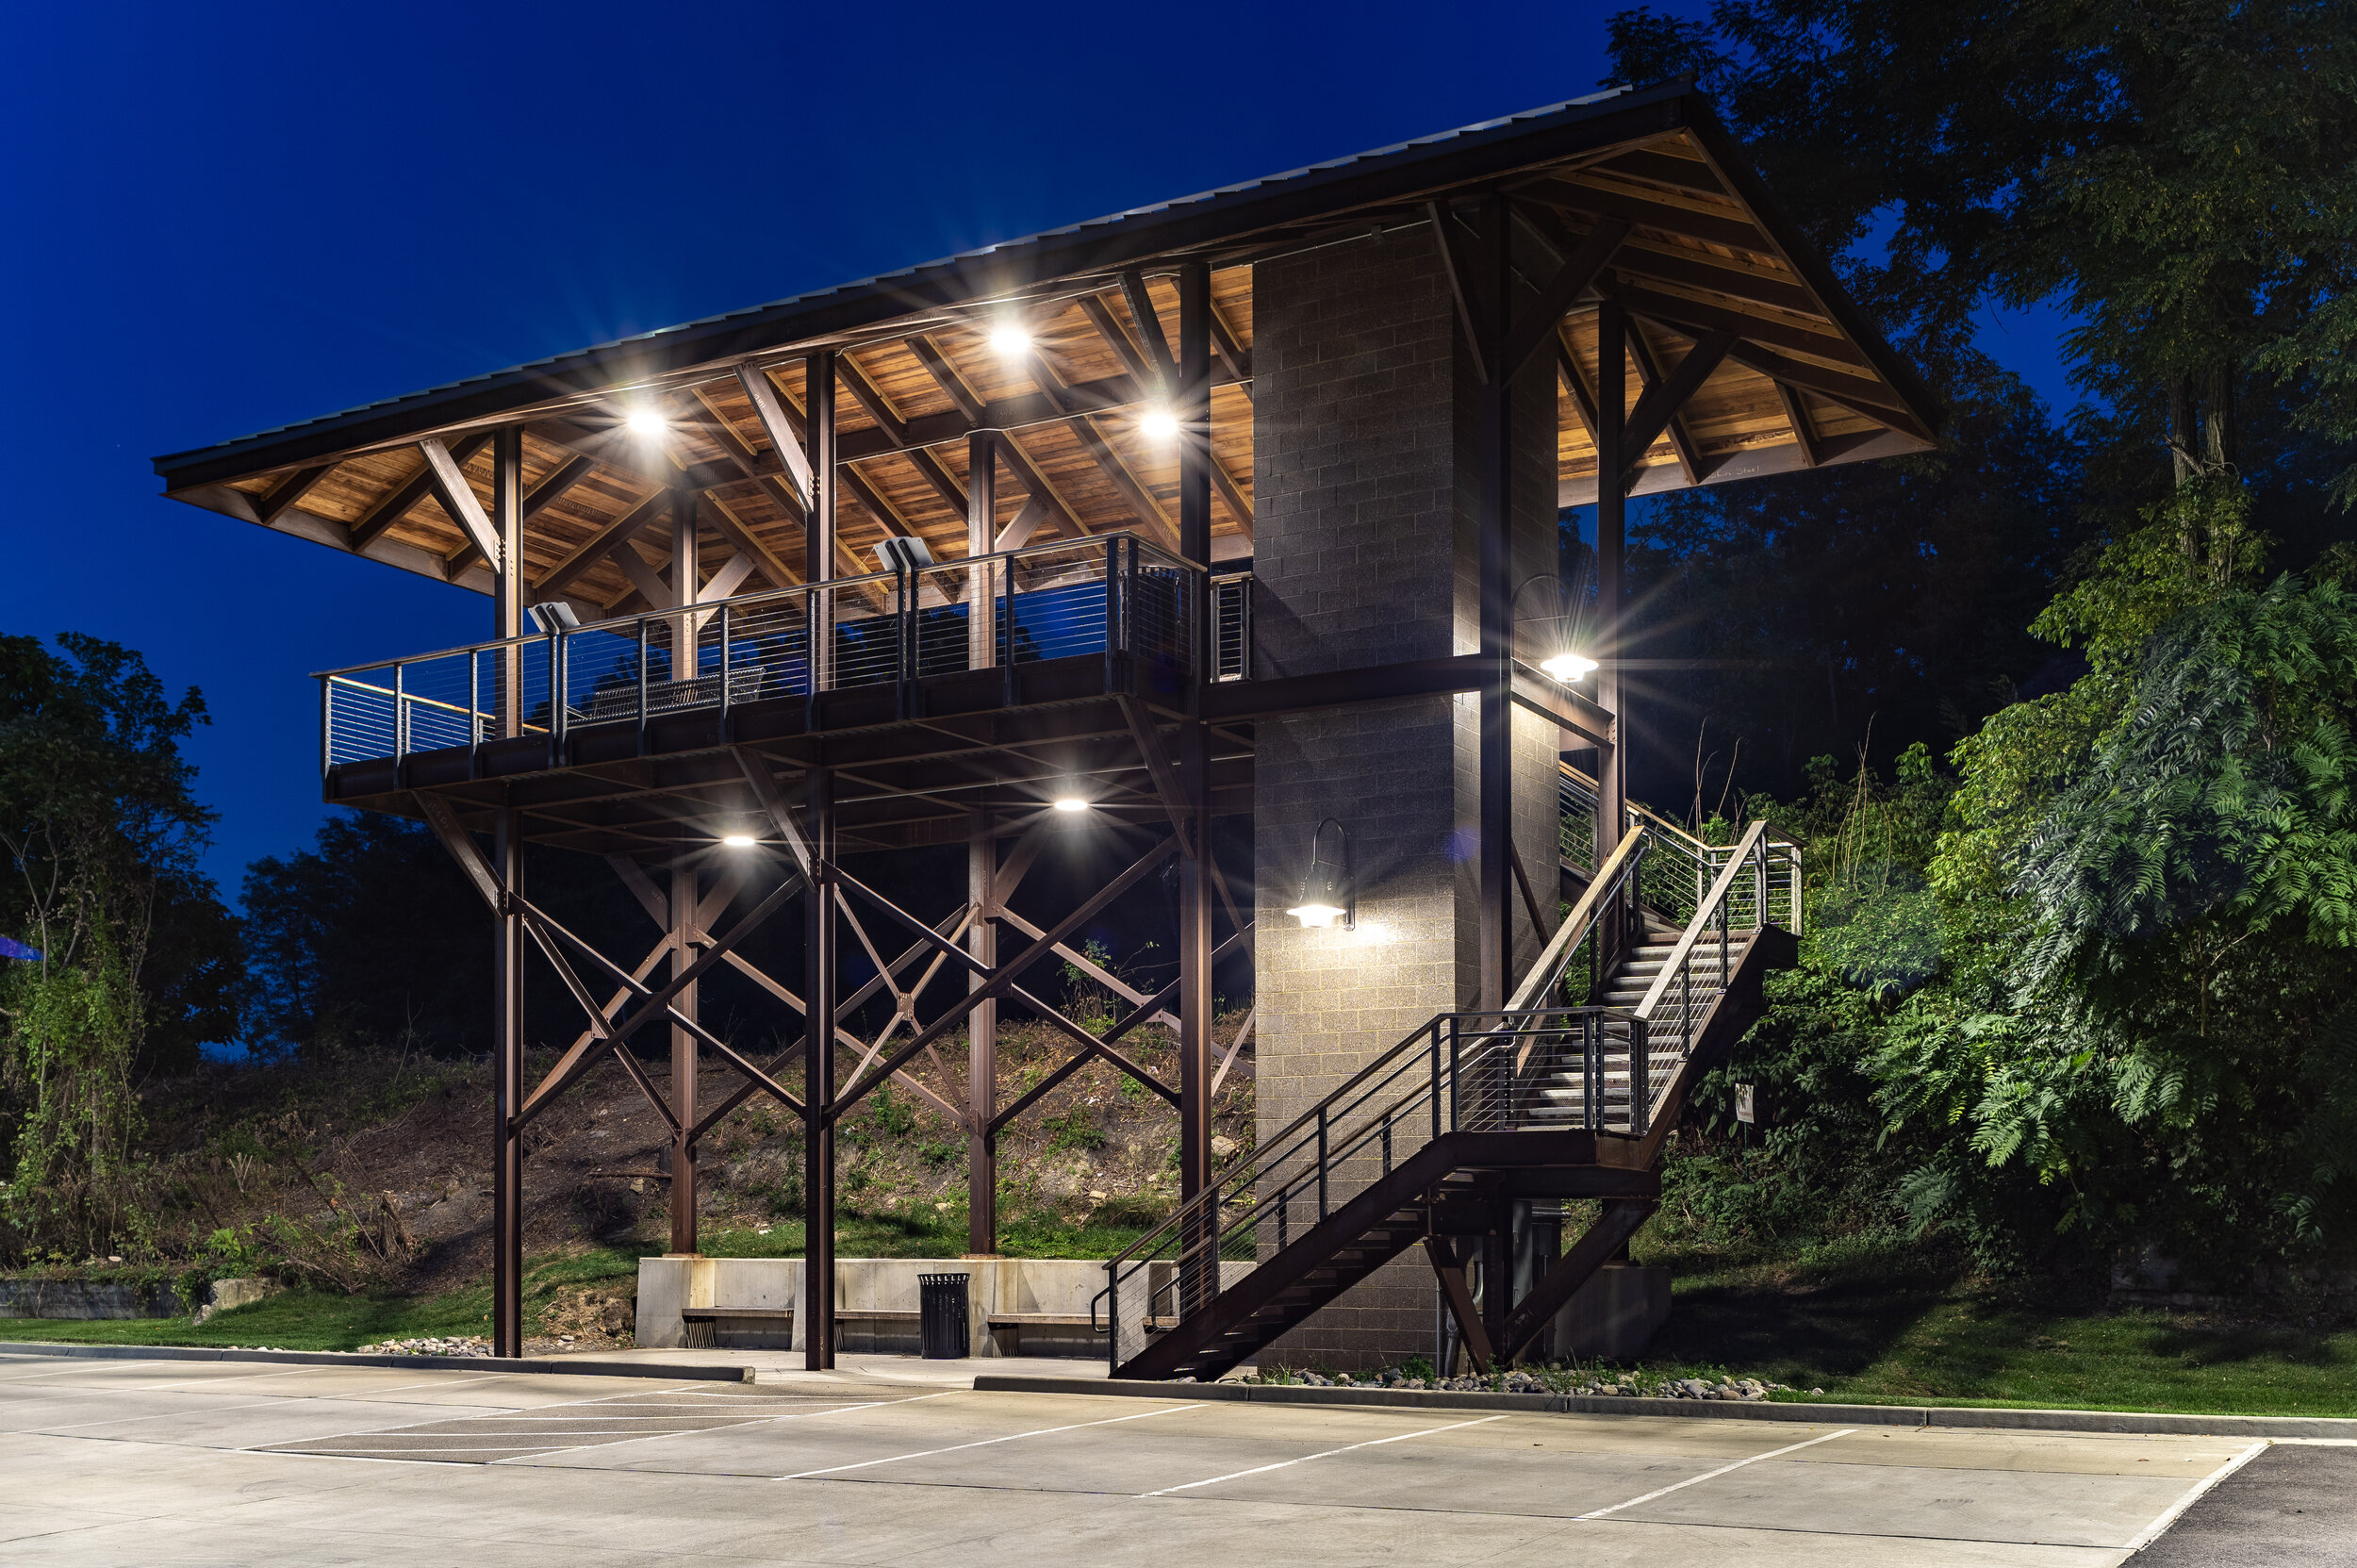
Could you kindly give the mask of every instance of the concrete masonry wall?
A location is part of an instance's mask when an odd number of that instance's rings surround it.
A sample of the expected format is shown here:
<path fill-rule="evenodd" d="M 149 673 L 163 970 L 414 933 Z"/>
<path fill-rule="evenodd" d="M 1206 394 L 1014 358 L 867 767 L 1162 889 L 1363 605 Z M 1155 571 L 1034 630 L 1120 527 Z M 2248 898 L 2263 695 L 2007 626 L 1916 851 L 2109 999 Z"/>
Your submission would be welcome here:
<path fill-rule="evenodd" d="M 1478 648 L 1476 390 L 1432 235 L 1417 229 L 1262 264 L 1256 270 L 1254 673 L 1270 678 L 1461 653 Z M 1256 733 L 1258 1130 L 1265 1138 L 1434 1015 L 1473 1004 L 1477 968 L 1478 711 L 1474 698 L 1429 697 L 1355 706 L 1261 723 Z M 1366 1365 L 1432 1348 L 1435 1295 L 1427 1265 L 1414 1256 L 1393 1263 L 1265 1351 L 1264 1358 Z M 1553 370 L 1540 364 L 1515 399 L 1517 582 L 1554 567 Z M 1514 730 L 1515 836 L 1551 929 L 1555 914 L 1554 730 L 1520 717 Z M 1331 815 L 1348 829 L 1358 897 L 1358 931 L 1305 930 L 1287 919 L 1319 820 Z M 1517 914 L 1516 958 L 1526 963 L 1544 937 Z"/>

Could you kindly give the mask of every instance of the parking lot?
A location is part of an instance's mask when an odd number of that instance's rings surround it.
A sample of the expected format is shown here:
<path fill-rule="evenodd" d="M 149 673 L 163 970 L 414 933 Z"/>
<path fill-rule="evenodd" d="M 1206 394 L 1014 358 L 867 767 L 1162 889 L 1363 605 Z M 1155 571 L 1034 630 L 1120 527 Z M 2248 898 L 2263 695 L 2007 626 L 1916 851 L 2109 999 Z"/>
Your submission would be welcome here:
<path fill-rule="evenodd" d="M 2254 1450 L 2249 1440 L 1266 1405 L 1069 1395 L 974 1393 L 845 1376 L 752 1383 L 226 1362 L 62 1360 L 0 1352 L 0 1553 L 10 1564 L 300 1564 L 462 1560 L 471 1565 L 696 1563 L 1166 1563 L 1174 1552 L 1321 1563 L 1729 1563 L 2110 1564 L 2122 1561 L 2208 1479 Z"/>

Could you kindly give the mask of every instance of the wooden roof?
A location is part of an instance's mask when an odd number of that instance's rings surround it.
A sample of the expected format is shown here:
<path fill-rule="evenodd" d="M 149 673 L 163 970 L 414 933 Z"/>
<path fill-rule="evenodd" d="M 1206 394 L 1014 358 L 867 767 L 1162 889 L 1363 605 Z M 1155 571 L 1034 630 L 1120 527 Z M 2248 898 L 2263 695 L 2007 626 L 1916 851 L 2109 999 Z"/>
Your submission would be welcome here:
<path fill-rule="evenodd" d="M 965 553 L 968 432 L 1003 430 L 997 520 L 1002 530 L 1033 502 L 1034 540 L 1129 527 L 1176 549 L 1178 454 L 1139 427 L 1157 394 L 1158 327 L 1133 308 L 1139 285 L 1159 324 L 1176 323 L 1175 262 L 1209 261 L 1215 320 L 1211 419 L 1214 558 L 1251 553 L 1253 262 L 1308 245 L 1453 218 L 1450 200 L 1504 188 L 1515 195 L 1525 273 L 1558 265 L 1600 225 L 1627 225 L 1607 271 L 1572 305 L 1557 331 L 1558 501 L 1574 505 L 1595 498 L 1596 305 L 1607 292 L 1628 311 L 1627 406 L 1704 342 L 1717 362 L 1635 467 L 1632 494 L 1926 449 L 1937 412 L 1918 380 L 1840 294 L 1826 268 L 1791 234 L 1700 97 L 1678 85 L 1610 93 L 1034 237 L 906 272 L 591 349 L 155 462 L 170 497 L 488 592 L 486 561 L 437 497 L 420 440 L 441 438 L 487 507 L 494 429 L 523 428 L 526 571 L 536 598 L 568 597 L 590 613 L 629 611 L 668 564 L 670 497 L 699 491 L 701 565 L 750 554 L 750 574 L 780 587 L 800 579 L 802 507 L 752 394 L 765 388 L 797 431 L 806 404 L 803 355 L 838 350 L 841 573 L 874 570 L 873 543 L 889 533 L 921 536 L 938 559 Z M 1010 358 L 988 339 L 1010 313 L 1019 314 L 1035 352 Z M 667 416 L 669 434 L 651 442 L 623 428 L 629 412 L 650 404 Z"/>

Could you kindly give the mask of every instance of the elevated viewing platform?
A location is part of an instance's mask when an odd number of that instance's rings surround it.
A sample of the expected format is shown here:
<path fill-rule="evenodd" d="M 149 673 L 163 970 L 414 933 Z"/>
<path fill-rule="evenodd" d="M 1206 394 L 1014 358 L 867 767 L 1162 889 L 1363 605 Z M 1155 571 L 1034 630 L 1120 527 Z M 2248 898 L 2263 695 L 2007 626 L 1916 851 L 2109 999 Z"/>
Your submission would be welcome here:
<path fill-rule="evenodd" d="M 1798 858 L 1758 824 L 1715 847 L 1628 801 L 1630 728 L 1660 720 L 1626 595 L 1628 497 L 1931 450 L 1939 410 L 1776 207 L 1703 98 L 1685 82 L 1605 92 L 572 353 L 157 461 L 175 500 L 489 596 L 486 642 L 321 675 L 322 790 L 328 801 L 424 820 L 485 905 L 498 952 L 494 1343 L 519 1343 L 526 1128 L 594 1068 L 618 1065 L 668 1125 L 671 1255 L 697 1253 L 696 1163 L 724 1119 L 762 1095 L 802 1122 L 811 1365 L 832 1364 L 836 1132 L 888 1083 L 964 1132 L 970 1253 L 997 1252 L 998 1135 L 1093 1063 L 1176 1111 L 1177 1209 L 1108 1268 L 1100 1322 L 1111 1360 L 1143 1376 L 1207 1376 L 1266 1349 L 1357 1365 L 1407 1351 L 1512 1361 L 1654 1209 L 1656 1156 L 1692 1085 L 1756 1017 L 1763 974 L 1789 959 L 1800 909 Z M 602 855 L 652 928 L 620 951 L 526 882 L 528 844 Z M 553 981 L 581 1006 L 583 1029 L 529 1086 L 523 990 Z M 1071 1055 L 1032 1082 L 1008 1083 L 995 1054 L 1002 1003 L 1063 1035 Z M 752 984 L 775 1054 L 757 1061 L 697 989 L 725 965 Z M 1097 932 L 1146 926 L 1177 973 L 1151 995 L 1104 963 Z M 938 855 L 883 877 L 855 857 L 948 844 L 965 849 L 963 880 Z M 1076 1015 L 1062 981 L 1077 973 L 1121 1000 L 1121 1016 Z M 1562 1201 L 1605 1206 L 1565 1250 Z M 1593 504 L 1592 545 L 1567 541 L 1564 508 Z M 799 944 L 750 941 L 791 906 Z M 643 1065 L 668 1033 L 669 1087 Z M 1167 1027 L 1168 1058 L 1132 1036 Z"/>
<path fill-rule="evenodd" d="M 750 747 L 780 767 L 808 766 L 822 736 L 834 765 L 851 770 L 838 796 L 841 832 L 871 847 L 926 841 L 929 823 L 961 839 L 972 792 L 1064 794 L 1085 786 L 1096 810 L 1164 814 L 1137 754 L 1127 699 L 1166 718 L 1192 718 L 1198 683 L 1236 681 L 1245 673 L 1248 573 L 1206 573 L 1126 532 L 701 602 L 691 612 L 648 612 L 321 675 L 324 798 L 337 803 L 404 812 L 407 791 L 442 790 L 463 810 L 470 801 L 523 807 L 530 837 L 605 853 L 708 843 L 712 834 L 633 798 L 742 785 L 730 748 Z M 1229 810 L 1249 809 L 1249 751 L 1229 748 L 1215 785 Z M 1199 647 L 1195 609 L 1208 595 L 1214 616 Z"/>

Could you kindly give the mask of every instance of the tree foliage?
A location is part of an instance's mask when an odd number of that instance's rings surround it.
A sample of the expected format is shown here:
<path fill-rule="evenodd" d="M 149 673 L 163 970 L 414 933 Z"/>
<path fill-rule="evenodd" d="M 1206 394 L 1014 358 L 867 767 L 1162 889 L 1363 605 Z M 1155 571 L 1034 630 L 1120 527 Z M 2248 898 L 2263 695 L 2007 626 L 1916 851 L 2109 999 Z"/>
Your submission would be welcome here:
<path fill-rule="evenodd" d="M 0 836 L 12 874 L 0 897 L 0 926 L 41 955 L 0 975 L 0 1127 L 6 1130 L 9 1177 L 0 1198 L 0 1246 L 90 1250 L 137 1226 L 133 1171 L 139 1119 L 134 1080 L 144 1067 L 185 1068 L 200 1041 L 233 1037 L 242 968 L 235 926 L 198 865 L 214 815 L 193 797 L 193 771 L 178 749 L 206 713 L 193 689 L 174 704 L 138 654 L 99 639 L 67 634 L 51 650 L 33 637 L 0 637 Z"/>

